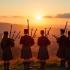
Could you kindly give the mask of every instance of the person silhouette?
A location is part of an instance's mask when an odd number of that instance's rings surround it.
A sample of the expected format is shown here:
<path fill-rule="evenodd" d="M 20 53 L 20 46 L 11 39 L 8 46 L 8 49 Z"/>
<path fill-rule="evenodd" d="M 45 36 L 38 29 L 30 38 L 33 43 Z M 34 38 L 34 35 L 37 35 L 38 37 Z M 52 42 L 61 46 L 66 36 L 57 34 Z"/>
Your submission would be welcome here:
<path fill-rule="evenodd" d="M 65 67 L 65 63 L 66 59 L 65 61 L 66 57 L 65 55 L 66 53 L 67 41 L 67 37 L 64 35 L 65 31 L 64 29 L 60 29 L 60 36 L 57 40 L 57 42 L 59 46 L 57 53 L 57 55 L 60 59 L 61 57 L 60 66 L 61 67 Z"/>
<path fill-rule="evenodd" d="M 40 33 L 41 35 L 38 39 L 38 43 L 37 41 L 39 48 L 38 57 L 37 57 L 40 61 L 40 70 L 44 70 L 45 68 L 45 67 L 46 61 L 45 63 L 46 59 L 50 58 L 49 57 L 48 52 L 47 46 L 48 47 L 49 44 L 50 46 L 50 42 L 49 39 L 45 36 L 44 35 L 44 30 L 41 30 Z"/>
<path fill-rule="evenodd" d="M 21 56 L 21 58 L 25 60 L 23 63 L 24 65 L 24 70 L 29 70 L 29 67 L 30 63 L 29 59 L 32 58 L 31 46 L 35 45 L 34 44 L 34 39 L 30 36 L 28 35 L 29 31 L 28 33 L 29 30 L 28 29 L 24 29 L 24 36 L 22 36 L 20 40 L 20 44 L 22 45 Z"/>
<path fill-rule="evenodd" d="M 67 42 L 66 51 L 65 55 L 66 53 L 65 58 L 66 56 L 66 60 L 68 63 L 68 67 L 66 67 L 70 69 L 70 31 L 68 31 L 68 35 Z"/>
<path fill-rule="evenodd" d="M 8 31 L 6 31 L 5 30 L 4 35 L 1 41 L 1 48 L 3 52 L 2 59 L 3 57 L 4 63 L 4 70 L 9 70 L 10 62 L 11 59 L 13 59 L 11 48 L 12 47 L 14 46 L 14 41 L 10 38 L 8 38 Z"/>

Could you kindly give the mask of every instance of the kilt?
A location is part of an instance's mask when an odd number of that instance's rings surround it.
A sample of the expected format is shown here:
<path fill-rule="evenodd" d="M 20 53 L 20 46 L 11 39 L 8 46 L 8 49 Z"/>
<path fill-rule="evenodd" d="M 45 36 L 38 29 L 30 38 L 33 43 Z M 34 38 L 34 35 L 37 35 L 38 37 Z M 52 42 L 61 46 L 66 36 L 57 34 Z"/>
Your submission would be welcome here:
<path fill-rule="evenodd" d="M 10 48 L 7 48 L 3 49 L 2 59 L 5 60 L 12 60 L 13 59 L 12 52 Z"/>
<path fill-rule="evenodd" d="M 49 59 L 48 50 L 46 47 L 40 47 L 39 50 L 38 55 L 38 59 L 43 60 Z"/>
<path fill-rule="evenodd" d="M 59 48 L 57 52 L 57 56 L 60 58 L 65 58 L 65 48 L 61 47 L 63 48 Z"/>
<path fill-rule="evenodd" d="M 30 47 L 23 47 L 21 51 L 21 58 L 26 59 L 32 58 L 32 54 L 31 49 Z"/>
<path fill-rule="evenodd" d="M 70 60 L 70 47 L 69 47 L 65 49 L 65 58 L 66 60 Z"/>

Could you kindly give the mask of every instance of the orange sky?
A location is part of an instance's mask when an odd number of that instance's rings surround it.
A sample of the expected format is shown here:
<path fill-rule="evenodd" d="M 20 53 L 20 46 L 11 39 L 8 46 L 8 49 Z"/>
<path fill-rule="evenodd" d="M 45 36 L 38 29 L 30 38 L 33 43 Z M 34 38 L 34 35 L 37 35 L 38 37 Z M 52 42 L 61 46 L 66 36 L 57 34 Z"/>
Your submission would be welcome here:
<path fill-rule="evenodd" d="M 43 16 L 48 15 L 55 15 L 61 13 L 70 13 L 70 0 L 0 0 L 0 15 L 3 16 L 34 16 L 39 15 Z"/>
<path fill-rule="evenodd" d="M 52 25 L 54 23 L 58 23 L 56 24 L 61 23 L 65 23 L 67 19 L 69 16 L 68 17 L 68 14 L 69 13 L 70 16 L 70 4 L 70 0 L 0 0 L 0 22 L 6 22 L 15 24 L 19 23 L 17 24 L 23 24 L 27 25 L 27 21 L 26 21 L 28 16 L 29 16 L 30 24 L 40 26 L 38 25 L 46 27 L 44 26 L 46 25 L 50 25 L 51 24 Z M 39 15 L 43 17 L 46 16 L 51 16 L 52 17 L 56 16 L 60 18 L 58 20 L 54 18 L 51 18 L 52 19 L 50 20 L 47 19 L 51 19 L 50 18 L 46 18 L 46 17 L 41 19 L 40 21 L 39 19 L 39 21 L 34 18 Z M 61 16 L 56 15 L 58 14 L 61 14 L 62 16 L 62 17 Z M 62 18 L 63 17 L 65 18 L 66 18 L 66 19 L 63 19 Z M 16 16 L 18 17 L 13 17 Z"/>

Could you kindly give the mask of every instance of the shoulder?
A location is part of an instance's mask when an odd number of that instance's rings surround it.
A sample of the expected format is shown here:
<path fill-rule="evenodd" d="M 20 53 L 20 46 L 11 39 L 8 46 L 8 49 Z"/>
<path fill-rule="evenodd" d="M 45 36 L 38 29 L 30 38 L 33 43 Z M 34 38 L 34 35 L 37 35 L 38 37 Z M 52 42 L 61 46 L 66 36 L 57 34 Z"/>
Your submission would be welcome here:
<path fill-rule="evenodd" d="M 11 40 L 11 38 L 7 38 L 7 40 Z"/>
<path fill-rule="evenodd" d="M 43 40 L 47 39 L 45 36 L 43 37 L 39 37 L 38 40 Z"/>
<path fill-rule="evenodd" d="M 21 36 L 21 38 L 24 38 L 24 36 Z"/>
<path fill-rule="evenodd" d="M 38 40 L 42 39 L 42 37 L 38 37 Z"/>
<path fill-rule="evenodd" d="M 64 35 L 60 37 L 66 38 L 68 38 Z"/>
<path fill-rule="evenodd" d="M 27 36 L 29 38 L 33 38 L 31 36 Z"/>
<path fill-rule="evenodd" d="M 65 34 L 62 38 L 62 39 L 67 40 L 67 36 L 66 38 Z"/>
<path fill-rule="evenodd" d="M 15 42 L 14 41 L 14 39 L 8 38 L 7 41 L 9 41 L 11 43 Z"/>
<path fill-rule="evenodd" d="M 48 40 L 49 40 L 48 37 L 44 36 L 43 39 Z"/>
<path fill-rule="evenodd" d="M 7 41 L 12 41 L 14 39 L 8 38 Z"/>
<path fill-rule="evenodd" d="M 31 36 L 27 36 L 30 38 L 28 39 L 34 40 Z"/>
<path fill-rule="evenodd" d="M 24 39 L 25 37 L 26 36 L 21 36 L 22 37 L 19 39 Z"/>

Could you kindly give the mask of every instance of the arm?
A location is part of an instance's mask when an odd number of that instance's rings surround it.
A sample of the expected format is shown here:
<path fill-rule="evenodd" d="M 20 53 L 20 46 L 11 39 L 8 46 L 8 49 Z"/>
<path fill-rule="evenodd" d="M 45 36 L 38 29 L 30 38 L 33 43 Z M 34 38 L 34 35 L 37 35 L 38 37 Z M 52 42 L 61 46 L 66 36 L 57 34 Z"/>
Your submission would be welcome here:
<path fill-rule="evenodd" d="M 23 44 L 23 37 L 21 37 L 20 42 L 20 44 Z"/>
<path fill-rule="evenodd" d="M 10 43 L 11 47 L 14 47 L 15 46 L 14 39 L 10 39 Z"/>
<path fill-rule="evenodd" d="M 47 37 L 46 41 L 47 45 L 50 45 L 51 43 L 49 39 Z"/>

